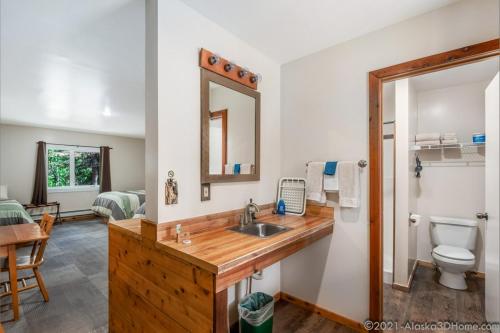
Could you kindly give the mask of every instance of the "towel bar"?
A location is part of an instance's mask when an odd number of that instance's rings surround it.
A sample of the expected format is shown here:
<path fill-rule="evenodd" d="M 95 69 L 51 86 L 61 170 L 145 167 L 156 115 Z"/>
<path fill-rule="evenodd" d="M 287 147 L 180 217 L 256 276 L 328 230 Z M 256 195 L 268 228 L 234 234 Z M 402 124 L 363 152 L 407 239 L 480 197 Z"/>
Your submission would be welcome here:
<path fill-rule="evenodd" d="M 365 168 L 367 165 L 367 161 L 365 160 L 359 160 L 358 162 L 358 166 L 361 168 Z M 310 161 L 306 163 L 306 166 L 308 166 L 308 164 L 312 161 Z"/>

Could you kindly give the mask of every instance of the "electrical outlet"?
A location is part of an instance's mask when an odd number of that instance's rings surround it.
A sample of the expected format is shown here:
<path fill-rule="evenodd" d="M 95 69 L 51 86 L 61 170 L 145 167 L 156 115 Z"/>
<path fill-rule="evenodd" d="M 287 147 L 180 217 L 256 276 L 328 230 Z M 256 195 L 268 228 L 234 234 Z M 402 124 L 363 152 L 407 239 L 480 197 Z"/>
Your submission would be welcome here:
<path fill-rule="evenodd" d="M 210 190 L 210 183 L 204 183 L 206 184 L 201 184 L 201 201 L 206 201 L 210 200 L 210 195 L 211 197 Z"/>

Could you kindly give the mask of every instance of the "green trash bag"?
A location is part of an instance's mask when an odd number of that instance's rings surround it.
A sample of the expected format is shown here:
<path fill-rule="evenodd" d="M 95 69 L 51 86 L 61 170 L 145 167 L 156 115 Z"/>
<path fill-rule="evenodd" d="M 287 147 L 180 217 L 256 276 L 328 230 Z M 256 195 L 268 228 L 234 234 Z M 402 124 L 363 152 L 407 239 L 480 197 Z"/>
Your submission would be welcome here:
<path fill-rule="evenodd" d="M 256 292 L 244 297 L 240 302 L 238 306 L 240 321 L 240 333 L 271 333 L 273 324 L 274 301 L 273 297 L 261 292 Z"/>

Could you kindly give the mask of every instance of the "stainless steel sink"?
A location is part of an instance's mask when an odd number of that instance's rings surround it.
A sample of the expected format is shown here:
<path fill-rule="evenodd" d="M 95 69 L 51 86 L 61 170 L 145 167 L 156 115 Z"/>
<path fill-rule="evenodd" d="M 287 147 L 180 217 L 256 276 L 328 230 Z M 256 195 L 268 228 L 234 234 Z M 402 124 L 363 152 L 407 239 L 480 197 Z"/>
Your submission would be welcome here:
<path fill-rule="evenodd" d="M 262 238 L 273 236 L 286 231 L 291 230 L 291 228 L 279 225 L 267 223 L 263 223 L 256 221 L 243 226 L 238 225 L 227 229 L 229 230 Z"/>

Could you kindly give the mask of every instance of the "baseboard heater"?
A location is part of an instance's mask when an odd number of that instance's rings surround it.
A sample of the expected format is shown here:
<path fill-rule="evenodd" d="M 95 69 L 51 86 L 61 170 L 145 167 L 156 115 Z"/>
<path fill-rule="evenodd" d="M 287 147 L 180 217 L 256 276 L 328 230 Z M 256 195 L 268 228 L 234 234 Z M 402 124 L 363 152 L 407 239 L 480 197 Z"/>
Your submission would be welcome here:
<path fill-rule="evenodd" d="M 68 220 L 79 219 L 79 218 L 95 216 L 97 217 L 93 211 L 89 209 L 85 209 L 81 210 L 77 210 L 65 211 L 60 212 L 61 218 L 64 222 L 64 220 Z M 32 216 L 34 220 L 42 219 L 41 218 L 42 214 L 33 214 Z M 50 214 L 55 214 L 55 212 L 50 212 Z"/>

